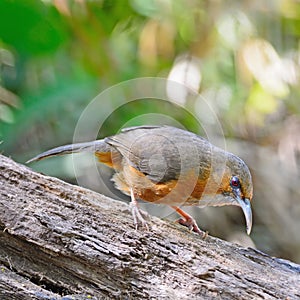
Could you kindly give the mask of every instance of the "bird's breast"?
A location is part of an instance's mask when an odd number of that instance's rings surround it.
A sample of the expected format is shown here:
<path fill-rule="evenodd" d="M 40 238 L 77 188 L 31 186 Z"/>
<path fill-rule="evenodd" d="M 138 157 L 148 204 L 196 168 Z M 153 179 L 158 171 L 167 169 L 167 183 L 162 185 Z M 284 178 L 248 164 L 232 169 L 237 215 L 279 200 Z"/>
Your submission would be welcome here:
<path fill-rule="evenodd" d="M 126 172 L 121 174 L 116 174 L 114 179 L 117 184 L 117 188 L 118 188 L 128 195 L 129 186 L 133 188 L 134 193 L 136 197 L 145 201 L 159 204 L 197 206 L 201 205 L 203 195 L 205 195 L 213 199 L 216 194 L 220 193 L 220 187 L 213 184 L 209 184 L 207 179 L 204 180 L 190 174 L 181 176 L 177 179 L 170 180 L 162 183 L 155 183 L 150 180 L 143 174 L 134 168 L 130 167 L 126 168 Z M 205 206 L 208 202 L 203 202 L 203 206 Z M 118 181 L 122 181 L 118 185 Z"/>

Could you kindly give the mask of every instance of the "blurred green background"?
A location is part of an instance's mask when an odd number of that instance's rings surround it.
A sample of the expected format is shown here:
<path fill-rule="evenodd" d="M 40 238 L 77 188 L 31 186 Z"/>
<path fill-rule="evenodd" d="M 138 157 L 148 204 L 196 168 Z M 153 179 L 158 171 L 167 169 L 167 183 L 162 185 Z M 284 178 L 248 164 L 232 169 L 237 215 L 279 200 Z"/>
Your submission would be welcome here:
<path fill-rule="evenodd" d="M 200 94 L 210 105 L 222 127 L 227 149 L 243 158 L 251 169 L 254 182 L 254 227 L 250 238 L 245 234 L 244 221 L 241 209 L 233 207 L 193 209 L 191 213 L 195 216 L 202 228 L 208 230 L 210 234 L 246 245 L 251 245 L 270 254 L 300 262 L 300 101 L 299 97 L 300 27 L 300 3 L 296 0 L 261 1 L 131 0 L 125 1 L 43 0 L 0 0 L 0 128 L 1 152 L 21 163 L 40 152 L 52 147 L 72 142 L 75 128 L 79 118 L 90 101 L 101 92 L 114 85 L 127 80 L 147 76 L 168 78 L 183 83 Z M 201 123 L 206 123 L 214 140 L 222 139 L 213 120 L 209 119 L 199 99 L 190 99 L 187 94 L 179 102 L 186 109 L 176 105 L 179 101 L 170 98 L 170 103 L 160 103 L 155 100 L 142 99 L 121 107 L 104 120 L 99 137 L 114 134 L 125 124 L 138 124 L 149 123 L 149 118 L 143 118 L 144 115 L 159 113 L 169 117 L 190 130 L 202 134 Z M 59 177 L 70 182 L 76 182 L 71 160 L 67 157 L 58 157 L 30 165 L 33 169 Z M 86 186 L 107 194 L 122 197 L 114 191 L 110 192 L 89 175 L 88 157 L 78 155 L 82 167 L 77 175 Z M 152 213 L 159 215 L 160 207 L 145 205 Z M 107 181 L 110 173 L 105 167 L 100 169 Z M 118 99 L 107 99 L 113 105 Z M 107 186 L 113 189 L 108 180 Z"/>

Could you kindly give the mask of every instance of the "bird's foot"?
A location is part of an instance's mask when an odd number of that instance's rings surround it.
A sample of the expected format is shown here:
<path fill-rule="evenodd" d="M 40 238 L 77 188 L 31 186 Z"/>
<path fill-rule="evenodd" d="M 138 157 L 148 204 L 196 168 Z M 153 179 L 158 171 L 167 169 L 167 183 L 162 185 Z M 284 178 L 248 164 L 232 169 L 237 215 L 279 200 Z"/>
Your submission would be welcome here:
<path fill-rule="evenodd" d="M 134 196 L 132 189 L 131 192 L 131 201 L 129 205 L 130 210 L 132 214 L 135 227 L 136 231 L 140 226 L 142 227 L 147 229 L 145 230 L 149 230 L 149 227 L 145 219 L 145 218 L 149 218 L 149 214 L 139 208 L 138 203 Z"/>
<path fill-rule="evenodd" d="M 133 217 L 133 221 L 136 229 L 137 230 L 140 226 L 146 228 L 148 231 L 149 229 L 149 227 L 145 219 L 146 218 L 150 217 L 149 216 L 145 211 L 143 211 L 137 206 L 131 202 L 129 205 Z"/>
<path fill-rule="evenodd" d="M 191 217 L 186 219 L 185 218 L 181 218 L 178 220 L 177 221 L 178 223 L 189 228 L 189 230 L 190 230 L 198 234 L 204 239 L 208 236 L 208 232 L 205 232 L 200 229 L 197 224 L 195 220 Z"/>
<path fill-rule="evenodd" d="M 193 217 L 189 215 L 189 214 L 185 212 L 180 208 L 176 206 L 172 206 L 173 209 L 177 211 L 176 212 L 182 216 L 182 218 L 181 218 L 177 221 L 178 223 L 187 227 L 192 231 L 197 233 L 198 234 L 204 239 L 206 239 L 208 235 L 208 233 L 207 231 L 205 232 L 200 229 L 197 224 Z"/>

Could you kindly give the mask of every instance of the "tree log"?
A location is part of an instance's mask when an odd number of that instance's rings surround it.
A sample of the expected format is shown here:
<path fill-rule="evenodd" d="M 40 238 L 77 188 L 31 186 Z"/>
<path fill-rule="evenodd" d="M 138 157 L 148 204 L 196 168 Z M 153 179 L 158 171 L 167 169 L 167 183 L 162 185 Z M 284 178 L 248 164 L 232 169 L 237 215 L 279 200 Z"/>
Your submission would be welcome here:
<path fill-rule="evenodd" d="M 242 247 L 210 236 L 204 240 L 179 225 L 153 217 L 149 219 L 150 230 L 143 229 L 135 230 L 127 204 L 109 198 L 89 190 L 63 182 L 63 181 L 36 173 L 4 156 L 0 156 L 0 299 L 175 299 L 300 299 L 300 266 L 288 261 L 271 257 L 255 249 Z"/>

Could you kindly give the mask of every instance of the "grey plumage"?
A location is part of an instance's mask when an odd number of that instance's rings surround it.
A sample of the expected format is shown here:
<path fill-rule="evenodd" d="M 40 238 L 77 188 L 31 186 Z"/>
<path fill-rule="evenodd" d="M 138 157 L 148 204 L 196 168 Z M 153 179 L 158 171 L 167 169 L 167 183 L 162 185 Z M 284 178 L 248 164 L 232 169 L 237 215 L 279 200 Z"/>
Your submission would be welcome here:
<path fill-rule="evenodd" d="M 49 150 L 38 155 L 27 161 L 27 163 L 40 160 L 49 157 L 53 156 L 69 154 L 73 153 L 88 152 L 92 153 L 99 152 L 107 152 L 111 151 L 111 147 L 103 140 L 95 140 L 97 141 L 83 143 L 71 144 L 57 147 Z"/>

